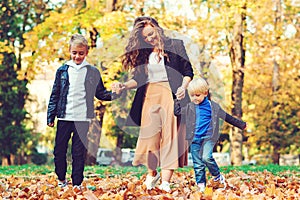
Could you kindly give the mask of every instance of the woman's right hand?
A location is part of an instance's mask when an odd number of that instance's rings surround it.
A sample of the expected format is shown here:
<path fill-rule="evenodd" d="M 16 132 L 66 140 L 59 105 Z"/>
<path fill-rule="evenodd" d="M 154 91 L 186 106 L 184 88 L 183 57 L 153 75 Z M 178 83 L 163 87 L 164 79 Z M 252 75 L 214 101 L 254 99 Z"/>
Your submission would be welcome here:
<path fill-rule="evenodd" d="M 135 80 L 131 79 L 129 80 L 128 81 L 124 83 L 118 82 L 114 82 L 112 85 L 112 91 L 117 92 L 115 93 L 120 92 L 120 93 L 123 92 L 125 90 L 129 90 L 137 87 L 137 82 Z"/>

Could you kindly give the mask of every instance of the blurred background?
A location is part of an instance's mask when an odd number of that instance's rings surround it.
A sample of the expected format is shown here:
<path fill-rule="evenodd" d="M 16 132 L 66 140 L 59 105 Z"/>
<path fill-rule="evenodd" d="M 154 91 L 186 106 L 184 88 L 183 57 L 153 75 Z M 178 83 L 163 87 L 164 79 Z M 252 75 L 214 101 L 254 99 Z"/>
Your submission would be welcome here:
<path fill-rule="evenodd" d="M 215 0 L 211 1 L 201 0 L 46 0 L 2 0 L 0 4 L 0 27 L 0 153 L 2 165 L 19 165 L 29 163 L 41 164 L 52 163 L 55 129 L 46 127 L 46 111 L 56 69 L 69 59 L 68 44 L 70 37 L 73 33 L 81 33 L 88 39 L 90 46 L 88 61 L 100 70 L 105 86 L 109 89 L 113 81 L 126 81 L 130 75 L 123 71 L 120 61 L 120 57 L 124 51 L 128 36 L 135 18 L 144 15 L 154 17 L 165 30 L 166 34 L 183 40 L 196 75 L 205 77 L 209 82 L 213 99 L 220 103 L 226 111 L 247 122 L 247 131 L 242 131 L 225 124 L 221 125 L 221 138 L 215 149 L 215 157 L 225 165 L 264 164 L 299 165 L 300 89 L 300 0 L 234 0 Z M 123 127 L 134 91 L 123 94 L 119 100 L 111 102 L 95 101 L 96 118 L 92 121 L 89 133 L 88 156 L 86 163 L 90 165 L 99 164 L 108 156 L 107 164 L 130 165 L 138 133 L 138 128 Z"/>

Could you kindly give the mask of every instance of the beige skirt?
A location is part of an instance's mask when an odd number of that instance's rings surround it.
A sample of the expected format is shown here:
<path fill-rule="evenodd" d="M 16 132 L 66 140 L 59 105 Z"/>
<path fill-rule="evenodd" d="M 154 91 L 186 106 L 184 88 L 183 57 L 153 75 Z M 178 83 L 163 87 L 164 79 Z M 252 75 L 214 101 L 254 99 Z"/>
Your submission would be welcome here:
<path fill-rule="evenodd" d="M 133 162 L 134 166 L 141 164 L 147 166 L 147 169 L 156 170 L 159 165 L 163 169 L 174 169 L 185 166 L 187 163 L 187 150 L 188 146 L 185 137 L 185 125 L 180 123 L 180 117 L 176 117 L 173 112 L 173 99 L 170 86 L 168 82 L 159 82 L 157 83 L 149 83 L 147 89 L 142 111 L 141 126 L 136 148 L 135 156 Z"/>

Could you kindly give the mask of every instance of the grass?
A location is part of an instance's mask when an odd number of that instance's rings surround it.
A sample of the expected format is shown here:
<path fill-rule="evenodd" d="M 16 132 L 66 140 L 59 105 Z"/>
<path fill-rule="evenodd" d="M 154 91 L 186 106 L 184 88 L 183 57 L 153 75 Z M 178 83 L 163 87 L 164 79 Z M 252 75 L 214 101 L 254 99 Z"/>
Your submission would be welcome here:
<path fill-rule="evenodd" d="M 27 164 L 23 165 L 19 165 L 5 166 L 1 166 L 0 169 L 0 176 L 7 175 L 7 176 L 12 175 L 17 176 L 21 176 L 40 175 L 44 175 L 50 173 L 54 171 L 54 167 L 49 165 L 42 165 L 42 166 L 31 164 Z"/>
<path fill-rule="evenodd" d="M 279 175 L 283 172 L 287 172 L 287 171 L 300 173 L 300 169 L 299 166 L 281 166 L 273 164 L 269 164 L 267 165 L 253 165 L 235 166 L 229 166 L 223 167 L 221 168 L 223 172 L 224 173 L 228 173 L 233 170 L 242 171 L 246 173 L 249 171 L 256 172 L 260 172 L 265 171 L 265 170 L 270 172 L 274 175 Z"/>
<path fill-rule="evenodd" d="M 145 167 L 131 167 L 125 166 L 127 167 L 113 166 L 85 166 L 85 175 L 88 177 L 98 176 L 103 178 L 105 177 L 126 176 L 127 174 L 130 176 L 135 176 L 139 177 L 146 173 L 147 171 Z M 11 176 L 27 176 L 44 175 L 54 173 L 54 165 L 41 165 L 41 166 L 30 164 L 24 165 L 6 166 L 0 167 L 0 177 Z M 270 164 L 268 165 L 256 165 L 234 166 L 230 166 L 220 167 L 222 173 L 228 173 L 235 170 L 238 171 L 242 171 L 246 173 L 249 171 L 255 172 L 268 171 L 275 175 L 279 175 L 283 172 L 291 171 L 291 175 L 295 171 L 298 177 L 300 170 L 299 166 L 280 166 L 278 165 Z M 191 167 L 184 167 L 186 168 L 181 168 L 176 171 L 180 172 L 189 172 L 194 169 Z M 72 173 L 71 172 L 71 167 L 69 164 L 68 169 L 68 174 Z"/>

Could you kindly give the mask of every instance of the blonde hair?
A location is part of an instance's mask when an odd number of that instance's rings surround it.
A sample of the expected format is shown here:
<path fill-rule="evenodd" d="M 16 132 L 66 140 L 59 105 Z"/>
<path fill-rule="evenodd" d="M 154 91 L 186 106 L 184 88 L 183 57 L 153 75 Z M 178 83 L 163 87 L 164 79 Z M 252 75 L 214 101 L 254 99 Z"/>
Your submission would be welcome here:
<path fill-rule="evenodd" d="M 198 94 L 208 94 L 209 90 L 209 86 L 206 80 L 202 78 L 195 78 L 189 83 L 188 90 L 189 95 Z"/>
<path fill-rule="evenodd" d="M 69 43 L 69 47 L 70 49 L 72 45 L 85 46 L 87 49 L 88 51 L 89 48 L 87 39 L 82 35 L 77 33 L 76 33 L 72 35 L 70 40 Z"/>

